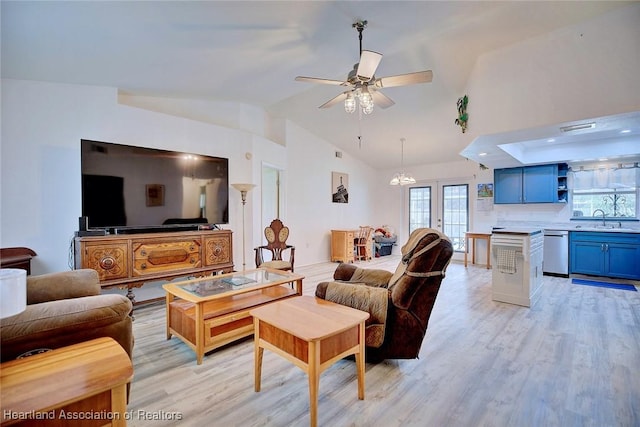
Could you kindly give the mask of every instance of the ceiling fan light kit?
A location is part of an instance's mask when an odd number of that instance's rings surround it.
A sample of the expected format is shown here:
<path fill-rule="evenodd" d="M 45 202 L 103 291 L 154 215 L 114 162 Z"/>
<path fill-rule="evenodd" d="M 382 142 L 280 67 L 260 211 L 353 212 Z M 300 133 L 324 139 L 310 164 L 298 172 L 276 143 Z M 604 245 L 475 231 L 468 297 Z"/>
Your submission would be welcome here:
<path fill-rule="evenodd" d="M 381 92 L 382 88 L 403 86 L 421 83 L 428 83 L 432 81 L 433 75 L 431 70 L 417 72 L 387 77 L 376 78 L 375 73 L 383 55 L 373 51 L 362 49 L 362 33 L 367 24 L 367 20 L 358 20 L 351 26 L 359 32 L 359 47 L 360 59 L 349 73 L 345 81 L 311 77 L 299 76 L 294 79 L 298 81 L 343 86 L 347 86 L 351 88 L 336 96 L 323 104 L 319 108 L 323 109 L 331 107 L 340 102 L 344 102 L 344 108 L 347 113 L 352 113 L 356 111 L 358 104 L 363 113 L 367 115 L 372 113 L 375 105 L 385 109 L 396 103 Z"/>

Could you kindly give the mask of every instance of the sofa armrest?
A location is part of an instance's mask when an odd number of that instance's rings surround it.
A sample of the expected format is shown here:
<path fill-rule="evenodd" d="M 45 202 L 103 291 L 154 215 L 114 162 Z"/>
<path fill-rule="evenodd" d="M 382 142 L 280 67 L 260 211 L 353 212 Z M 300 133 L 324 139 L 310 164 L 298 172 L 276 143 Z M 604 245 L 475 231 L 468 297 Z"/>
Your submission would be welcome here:
<path fill-rule="evenodd" d="M 94 269 L 80 269 L 70 271 L 45 274 L 37 276 L 29 276 L 27 280 L 27 305 L 35 304 L 52 301 L 89 296 L 100 295 L 101 289 L 98 274 Z"/>
<path fill-rule="evenodd" d="M 366 337 L 365 336 L 366 345 L 372 347 L 378 347 L 383 344 L 388 311 L 388 307 L 390 296 L 390 292 L 385 288 L 369 286 L 363 283 L 343 282 L 324 282 L 319 284 L 316 289 L 316 296 L 320 298 L 369 313 L 370 317 L 365 321 Z"/>
<path fill-rule="evenodd" d="M 387 287 L 389 281 L 393 274 L 389 271 L 378 269 L 365 269 L 357 267 L 352 264 L 341 263 L 334 272 L 334 280 L 340 281 L 364 283 L 369 286 L 380 287 Z"/>
<path fill-rule="evenodd" d="M 104 336 L 110 337 L 117 341 L 131 357 L 133 346 L 132 321 L 130 314 L 133 305 L 127 297 L 115 294 L 108 294 L 60 300 L 28 305 L 24 312 L 0 320 L 1 357 L 3 361 L 12 359 L 23 353 L 41 348 L 54 349 Z"/>

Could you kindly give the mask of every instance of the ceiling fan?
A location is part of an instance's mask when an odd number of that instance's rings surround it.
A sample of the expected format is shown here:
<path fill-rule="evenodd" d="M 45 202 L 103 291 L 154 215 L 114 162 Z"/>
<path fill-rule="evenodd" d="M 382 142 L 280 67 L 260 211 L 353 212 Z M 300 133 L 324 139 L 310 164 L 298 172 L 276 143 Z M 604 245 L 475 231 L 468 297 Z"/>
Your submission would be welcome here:
<path fill-rule="evenodd" d="M 410 73 L 393 76 L 376 78 L 375 73 L 383 55 L 376 52 L 362 49 L 362 33 L 367 24 L 367 20 L 358 21 L 351 25 L 359 32 L 360 52 L 360 60 L 349 73 L 346 81 L 301 76 L 295 77 L 296 81 L 343 86 L 350 86 L 350 88 L 323 104 L 318 108 L 328 108 L 344 100 L 345 111 L 352 114 L 356 109 L 356 100 L 360 105 L 363 114 L 370 114 L 373 110 L 374 104 L 383 108 L 389 108 L 396 103 L 378 90 L 383 88 L 403 86 L 421 83 L 428 83 L 432 81 L 433 75 L 431 70 Z"/>

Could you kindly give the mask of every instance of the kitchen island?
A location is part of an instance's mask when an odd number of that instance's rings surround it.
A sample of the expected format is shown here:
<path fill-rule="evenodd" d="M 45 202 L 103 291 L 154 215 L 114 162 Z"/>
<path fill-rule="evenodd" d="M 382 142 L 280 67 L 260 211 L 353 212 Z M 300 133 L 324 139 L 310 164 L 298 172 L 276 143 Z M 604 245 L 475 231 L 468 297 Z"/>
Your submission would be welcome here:
<path fill-rule="evenodd" d="M 492 300 L 530 307 L 536 302 L 540 295 L 543 281 L 542 263 L 543 255 L 543 239 L 542 228 L 510 227 L 507 228 L 494 229 L 491 244 L 494 269 L 492 273 Z"/>

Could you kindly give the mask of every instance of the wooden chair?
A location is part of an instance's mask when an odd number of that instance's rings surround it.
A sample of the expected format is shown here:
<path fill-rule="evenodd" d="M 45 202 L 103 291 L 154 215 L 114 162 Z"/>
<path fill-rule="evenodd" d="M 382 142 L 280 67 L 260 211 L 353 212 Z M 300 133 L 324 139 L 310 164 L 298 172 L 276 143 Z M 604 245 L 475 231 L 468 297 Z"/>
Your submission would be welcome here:
<path fill-rule="evenodd" d="M 295 247 L 285 243 L 289 235 L 289 228 L 285 226 L 278 218 L 271 222 L 270 226 L 265 228 L 264 233 L 267 241 L 267 245 L 259 246 L 255 248 L 255 259 L 256 267 L 265 267 L 294 272 L 294 263 Z M 271 252 L 271 261 L 264 261 L 263 251 L 267 251 Z M 290 249 L 290 256 L 288 261 L 283 259 L 283 252 Z"/>
<path fill-rule="evenodd" d="M 371 249 L 371 235 L 373 231 L 373 227 L 367 226 L 360 226 L 357 234 L 354 240 L 354 260 L 365 260 L 370 259 L 371 251 L 372 250 L 367 251 L 367 246 Z"/>

